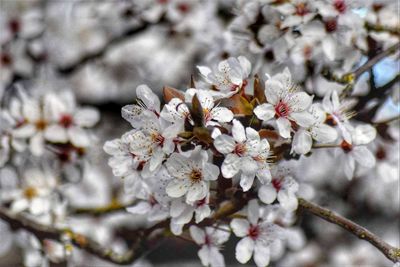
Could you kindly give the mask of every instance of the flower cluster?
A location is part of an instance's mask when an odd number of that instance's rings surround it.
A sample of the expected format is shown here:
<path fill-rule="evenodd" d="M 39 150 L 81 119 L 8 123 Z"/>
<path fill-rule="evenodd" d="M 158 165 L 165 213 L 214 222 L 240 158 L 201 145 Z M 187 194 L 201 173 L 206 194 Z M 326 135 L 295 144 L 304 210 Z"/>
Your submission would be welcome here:
<path fill-rule="evenodd" d="M 247 262 L 253 254 L 257 266 L 266 266 L 270 260 L 269 246 L 276 241 L 282 242 L 285 238 L 285 229 L 275 224 L 276 220 L 268 220 L 268 215 L 262 215 L 262 210 L 273 204 L 275 208 L 290 213 L 297 209 L 299 185 L 292 173 L 280 171 L 281 160 L 285 149 L 290 156 L 309 154 L 313 146 L 336 145 L 350 165 L 345 171 L 350 179 L 354 170 L 354 162 L 358 161 L 364 166 L 372 166 L 373 162 L 359 161 L 358 155 L 372 153 L 364 146 L 375 138 L 376 130 L 370 125 L 351 125 L 336 93 L 328 95 L 321 101 L 313 101 L 313 97 L 294 85 L 288 68 L 273 76 L 266 75 L 265 89 L 259 77 L 251 77 L 251 63 L 244 57 L 223 60 L 215 70 L 202 66 L 198 67 L 204 80 L 200 88 L 193 79 L 190 88 L 184 92 L 168 87 L 164 88 L 164 106 L 148 86 L 142 85 L 136 88 L 137 103 L 122 107 L 122 116 L 134 128 L 121 137 L 105 143 L 104 150 L 112 156 L 109 161 L 115 175 L 124 178 L 125 191 L 137 198 L 138 202 L 126 211 L 136 214 L 147 214 L 149 221 L 159 221 L 170 218 L 170 231 L 179 236 L 189 224 L 191 234 L 197 244 L 202 247 L 198 254 L 204 265 L 221 266 L 224 260 L 217 248 L 230 237 L 220 232 L 232 232 L 243 239 L 237 244 L 236 257 L 241 264 Z M 200 226 L 207 219 L 212 221 L 225 201 L 232 197 L 243 204 L 248 210 L 248 220 L 234 219 L 229 226 L 222 224 L 216 225 L 207 223 L 204 229 Z M 247 94 L 250 84 L 254 84 L 252 94 Z"/>

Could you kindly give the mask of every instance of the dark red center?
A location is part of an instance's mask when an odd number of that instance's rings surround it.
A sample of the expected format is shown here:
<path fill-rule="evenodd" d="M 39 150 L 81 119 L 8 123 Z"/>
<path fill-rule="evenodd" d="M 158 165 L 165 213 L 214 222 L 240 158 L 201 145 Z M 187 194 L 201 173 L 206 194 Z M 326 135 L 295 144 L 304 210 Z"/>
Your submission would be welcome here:
<path fill-rule="evenodd" d="M 234 153 L 238 155 L 238 156 L 242 156 L 246 153 L 246 149 L 247 150 L 245 145 L 240 143 L 235 146 Z"/>
<path fill-rule="evenodd" d="M 309 13 L 309 11 L 307 7 L 307 4 L 305 3 L 301 3 L 297 5 L 296 6 L 296 14 L 299 16 L 304 16 Z"/>
<path fill-rule="evenodd" d="M 2 66 L 8 66 L 12 64 L 12 60 L 11 56 L 7 53 L 1 53 L 1 56 L 0 61 Z"/>
<path fill-rule="evenodd" d="M 379 160 L 384 160 L 386 157 L 386 152 L 384 148 L 383 147 L 379 147 L 377 151 L 376 152 L 376 158 Z"/>
<path fill-rule="evenodd" d="M 248 235 L 251 239 L 256 240 L 258 238 L 259 234 L 259 229 L 258 225 L 252 225 L 249 229 Z"/>
<path fill-rule="evenodd" d="M 59 121 L 59 124 L 63 126 L 65 128 L 69 128 L 73 123 L 73 119 L 71 115 L 67 114 L 63 115 L 62 115 Z"/>
<path fill-rule="evenodd" d="M 344 13 L 345 12 L 347 8 L 346 4 L 344 0 L 335 0 L 334 5 L 335 9 L 340 13 Z"/>
<path fill-rule="evenodd" d="M 190 9 L 189 5 L 185 3 L 179 3 L 177 7 L 179 11 L 183 13 L 187 13 Z"/>
<path fill-rule="evenodd" d="M 280 179 L 273 179 L 272 182 L 273 187 L 277 190 L 275 191 L 280 191 L 280 190 L 282 187 L 282 180 Z"/>
<path fill-rule="evenodd" d="M 288 105 L 284 102 L 281 99 L 275 107 L 276 116 L 279 117 L 287 117 L 289 115 L 290 109 Z"/>
<path fill-rule="evenodd" d="M 344 140 L 343 140 L 340 146 L 341 146 L 342 150 L 346 153 L 349 153 L 352 149 L 353 148 L 352 144 L 349 143 Z"/>
<path fill-rule="evenodd" d="M 19 20 L 14 18 L 14 19 L 9 20 L 8 25 L 9 28 L 12 33 L 15 34 L 19 32 L 21 28 L 21 24 Z"/>
<path fill-rule="evenodd" d="M 325 21 L 325 28 L 328 33 L 335 32 L 337 29 L 337 20 L 335 19 L 332 19 Z"/>
<path fill-rule="evenodd" d="M 196 204 L 197 207 L 200 207 L 206 204 L 207 201 L 206 198 L 204 198 L 202 199 L 197 201 Z"/>

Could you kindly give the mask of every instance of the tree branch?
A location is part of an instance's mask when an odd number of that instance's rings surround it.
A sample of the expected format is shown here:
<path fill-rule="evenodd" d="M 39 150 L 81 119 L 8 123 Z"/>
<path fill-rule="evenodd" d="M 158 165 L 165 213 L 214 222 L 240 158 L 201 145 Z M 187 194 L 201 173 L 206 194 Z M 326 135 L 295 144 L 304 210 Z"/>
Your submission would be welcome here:
<path fill-rule="evenodd" d="M 70 229 L 59 229 L 52 226 L 46 226 L 38 223 L 22 214 L 14 214 L 4 207 L 0 207 L 0 218 L 7 223 L 12 230 L 23 229 L 28 231 L 37 237 L 41 241 L 48 239 L 61 241 L 64 236 L 70 237 L 73 245 L 83 250 L 104 260 L 119 264 L 127 264 L 132 262 L 138 258 L 143 254 L 144 250 L 140 249 L 144 240 L 144 236 L 141 231 L 137 231 L 137 242 L 132 246 L 131 250 L 124 254 L 119 254 L 108 248 L 105 248 L 96 242 L 80 234 L 75 233 Z"/>
<path fill-rule="evenodd" d="M 367 71 L 373 67 L 373 66 L 381 60 L 390 55 L 394 53 L 399 50 L 400 46 L 400 43 L 398 43 L 390 47 L 384 51 L 371 58 L 365 63 L 353 72 L 351 73 L 355 76 L 355 80 L 357 78 L 366 71 Z"/>
<path fill-rule="evenodd" d="M 377 236 L 365 228 L 348 219 L 341 216 L 329 210 L 318 205 L 301 198 L 299 198 L 299 205 L 302 209 L 307 211 L 327 221 L 337 225 L 345 229 L 353 234 L 359 238 L 367 241 L 378 249 L 390 260 L 395 263 L 400 261 L 400 248 L 396 248 L 387 243 Z"/>

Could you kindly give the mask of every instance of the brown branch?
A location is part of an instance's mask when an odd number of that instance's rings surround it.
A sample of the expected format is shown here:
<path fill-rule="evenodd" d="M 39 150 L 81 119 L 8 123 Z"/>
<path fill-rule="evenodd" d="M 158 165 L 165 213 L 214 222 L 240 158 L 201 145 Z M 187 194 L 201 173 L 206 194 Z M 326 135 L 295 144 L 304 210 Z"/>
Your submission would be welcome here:
<path fill-rule="evenodd" d="M 105 248 L 96 242 L 80 234 L 75 233 L 70 229 L 59 229 L 55 227 L 42 225 L 27 217 L 22 214 L 14 214 L 4 207 L 0 207 L 0 218 L 10 226 L 10 228 L 14 230 L 23 229 L 30 232 L 42 241 L 46 239 L 56 240 L 60 241 L 65 236 L 70 237 L 73 245 L 83 250 L 104 260 L 119 264 L 127 264 L 132 262 L 138 258 L 143 254 L 144 250 L 140 249 L 144 239 L 141 231 L 137 231 L 137 242 L 133 244 L 131 250 L 124 254 L 119 254 L 108 248 Z"/>
<path fill-rule="evenodd" d="M 367 71 L 370 69 L 377 63 L 381 60 L 390 55 L 394 53 L 399 50 L 400 46 L 400 43 L 398 43 L 394 45 L 383 51 L 375 56 L 371 58 L 365 63 L 357 69 L 351 73 L 356 77 L 354 78 L 357 78 L 366 71 Z"/>
<path fill-rule="evenodd" d="M 337 214 L 332 211 L 310 202 L 304 199 L 299 198 L 299 205 L 302 209 L 307 211 L 327 221 L 337 225 L 345 229 L 353 234 L 359 238 L 367 241 L 378 249 L 390 260 L 395 263 L 400 261 L 400 248 L 396 248 L 387 243 L 377 236 L 365 228 L 348 219 L 341 216 Z"/>
<path fill-rule="evenodd" d="M 70 213 L 72 215 L 88 215 L 97 216 L 106 215 L 112 213 L 126 211 L 126 207 L 127 208 L 137 203 L 137 201 L 133 201 L 129 203 L 124 204 L 114 200 L 111 203 L 105 206 L 97 207 L 75 208 L 71 208 Z"/>
<path fill-rule="evenodd" d="M 400 33 L 400 28 L 398 27 L 393 28 L 378 24 L 376 24 L 366 23 L 365 26 L 366 29 L 370 31 L 383 32 L 387 32 L 394 35 L 399 35 Z"/>

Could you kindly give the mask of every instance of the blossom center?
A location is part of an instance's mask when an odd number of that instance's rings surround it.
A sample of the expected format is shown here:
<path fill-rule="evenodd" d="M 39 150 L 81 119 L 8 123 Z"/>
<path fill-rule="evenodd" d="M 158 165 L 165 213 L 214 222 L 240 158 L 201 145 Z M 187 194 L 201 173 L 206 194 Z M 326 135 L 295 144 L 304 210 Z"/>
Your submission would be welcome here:
<path fill-rule="evenodd" d="M 160 133 L 156 132 L 157 133 L 154 133 L 151 135 L 152 139 L 153 142 L 161 146 L 164 144 L 165 139 Z"/>
<path fill-rule="evenodd" d="M 25 197 L 29 200 L 30 200 L 37 196 L 38 192 L 37 192 L 36 188 L 32 187 L 27 187 L 24 191 L 23 193 Z"/>
<path fill-rule="evenodd" d="M 187 13 L 190 9 L 188 4 L 184 3 L 179 3 L 177 7 L 180 12 L 183 13 Z"/>
<path fill-rule="evenodd" d="M 296 5 L 296 14 L 299 16 L 304 16 L 309 13 L 309 11 L 307 7 L 307 4 L 305 3 L 298 3 L 300 4 Z"/>
<path fill-rule="evenodd" d="M 383 147 L 379 147 L 377 151 L 376 152 L 376 158 L 379 160 L 383 160 L 387 157 L 386 152 Z"/>
<path fill-rule="evenodd" d="M 249 228 L 248 235 L 251 239 L 256 240 L 258 238 L 260 231 L 259 227 L 257 226 L 259 225 L 253 225 Z"/>
<path fill-rule="evenodd" d="M 47 126 L 47 122 L 44 120 L 39 120 L 37 121 L 36 121 L 35 125 L 36 129 L 40 131 L 44 130 Z"/>
<path fill-rule="evenodd" d="M 202 199 L 197 201 L 196 204 L 197 207 L 200 207 L 206 204 L 207 201 L 206 198 L 204 198 Z"/>
<path fill-rule="evenodd" d="M 207 122 L 211 120 L 212 118 L 210 111 L 206 108 L 203 109 L 204 118 L 205 122 Z"/>
<path fill-rule="evenodd" d="M 276 106 L 275 105 L 275 110 L 277 117 L 286 117 L 288 116 L 290 112 L 290 108 L 289 105 L 281 100 L 280 100 Z"/>
<path fill-rule="evenodd" d="M 153 195 L 150 195 L 148 202 L 149 202 L 152 207 L 158 203 L 158 202 Z"/>
<path fill-rule="evenodd" d="M 352 144 L 349 143 L 344 140 L 343 140 L 340 146 L 345 153 L 349 153 L 352 149 L 353 148 Z"/>
<path fill-rule="evenodd" d="M 239 143 L 237 144 L 236 145 L 234 151 L 234 153 L 238 155 L 239 156 L 244 156 L 245 152 L 246 154 L 247 149 L 245 145 L 246 144 Z"/>
<path fill-rule="evenodd" d="M 347 8 L 346 4 L 344 0 L 337 0 L 334 2 L 334 6 L 336 10 L 340 13 L 344 13 L 345 12 Z"/>
<path fill-rule="evenodd" d="M 21 24 L 19 20 L 15 18 L 13 19 L 12 19 L 8 22 L 8 26 L 10 30 L 13 34 L 15 34 L 19 32 L 21 28 Z"/>
<path fill-rule="evenodd" d="M 12 64 L 12 60 L 11 56 L 7 53 L 1 53 L 1 56 L 0 61 L 1 65 L 6 66 L 8 66 Z"/>
<path fill-rule="evenodd" d="M 68 114 L 64 114 L 64 116 L 63 114 L 59 120 L 59 124 L 63 126 L 64 128 L 68 128 L 72 125 L 73 121 L 73 120 L 72 116 Z"/>
<path fill-rule="evenodd" d="M 272 182 L 273 187 L 277 190 L 275 191 L 280 191 L 282 187 L 282 180 L 280 179 L 273 179 Z"/>
<path fill-rule="evenodd" d="M 190 175 L 190 179 L 192 182 L 193 183 L 197 183 L 201 181 L 202 179 L 202 174 L 200 170 L 194 169 L 193 169 Z"/>
<path fill-rule="evenodd" d="M 336 31 L 337 29 L 337 20 L 335 19 L 331 19 L 326 21 L 325 22 L 325 28 L 328 33 L 331 33 Z"/>

